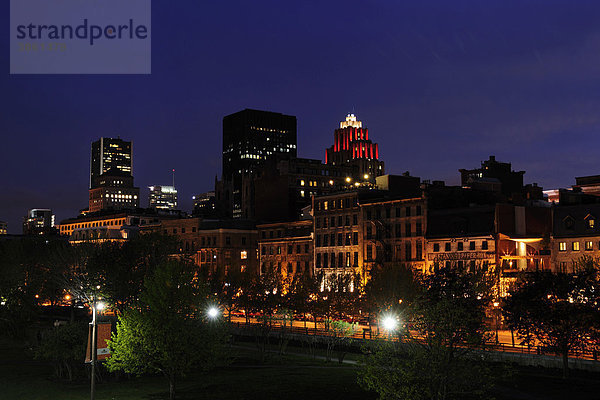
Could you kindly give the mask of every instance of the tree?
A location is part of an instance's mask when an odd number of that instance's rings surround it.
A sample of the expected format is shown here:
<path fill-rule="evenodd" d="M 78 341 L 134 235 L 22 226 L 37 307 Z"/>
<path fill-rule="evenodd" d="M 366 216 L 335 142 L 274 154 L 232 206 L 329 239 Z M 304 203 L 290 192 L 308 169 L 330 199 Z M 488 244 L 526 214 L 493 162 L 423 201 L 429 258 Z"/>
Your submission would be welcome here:
<path fill-rule="evenodd" d="M 54 367 L 55 376 L 61 379 L 66 377 L 69 381 L 73 381 L 77 367 L 82 365 L 85 352 L 85 340 L 88 329 L 88 323 L 72 323 L 64 325 L 58 325 L 43 333 L 40 345 L 36 348 L 35 353 L 36 358 L 51 361 Z"/>
<path fill-rule="evenodd" d="M 407 315 L 402 316 L 407 323 L 400 333 L 402 343 L 385 342 L 377 344 L 371 351 L 359 376 L 359 381 L 363 387 L 376 391 L 382 399 L 433 399 L 437 400 L 475 398 L 482 398 L 491 385 L 491 375 L 489 369 L 473 351 L 482 348 L 489 337 L 484 323 L 485 309 L 489 302 L 488 293 L 494 280 L 488 270 L 469 273 L 442 266 L 435 274 L 420 278 L 421 293 L 407 310 Z"/>
<path fill-rule="evenodd" d="M 419 291 L 419 287 L 414 272 L 411 267 L 402 264 L 383 267 L 375 267 L 370 272 L 370 278 L 365 287 L 365 291 L 366 303 L 369 308 L 369 314 L 377 316 L 386 313 L 397 315 L 403 313 L 416 297 Z"/>
<path fill-rule="evenodd" d="M 563 362 L 563 378 L 568 376 L 568 356 L 578 350 L 584 350 L 593 344 L 590 339 L 600 328 L 600 316 L 598 286 L 595 266 L 591 268 L 587 260 L 581 260 L 579 274 L 553 273 L 546 271 L 529 273 L 521 276 L 515 287 L 504 301 L 503 312 L 509 326 L 516 331 L 523 343 L 532 345 L 538 343 L 562 356 Z"/>
<path fill-rule="evenodd" d="M 187 373 L 194 365 L 202 369 L 208 369 L 216 364 L 221 354 L 226 335 L 221 325 L 207 320 L 204 314 L 208 304 L 208 292 L 195 275 L 195 266 L 180 260 L 170 260 L 162 263 L 144 283 L 144 289 L 137 304 L 123 313 L 119 318 L 116 332 L 109 343 L 112 355 L 107 364 L 110 371 L 121 370 L 130 373 L 161 373 L 169 380 L 170 400 L 175 398 L 176 380 Z"/>

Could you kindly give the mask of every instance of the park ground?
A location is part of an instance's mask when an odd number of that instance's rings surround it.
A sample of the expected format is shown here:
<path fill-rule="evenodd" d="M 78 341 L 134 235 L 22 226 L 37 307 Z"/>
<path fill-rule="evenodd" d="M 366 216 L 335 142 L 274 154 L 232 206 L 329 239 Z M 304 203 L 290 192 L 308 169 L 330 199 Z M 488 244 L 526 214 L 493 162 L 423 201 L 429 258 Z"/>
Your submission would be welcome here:
<path fill-rule="evenodd" d="M 320 357 L 310 357 L 303 348 L 287 348 L 287 355 L 279 356 L 275 353 L 271 354 L 264 363 L 260 363 L 260 356 L 252 343 L 238 343 L 232 350 L 233 356 L 231 365 L 218 368 L 208 373 L 191 373 L 177 385 L 177 399 L 282 399 L 355 399 L 368 400 L 378 398 L 375 394 L 362 390 L 357 383 L 357 366 L 351 362 L 360 359 L 358 355 L 350 354 L 345 359 L 351 363 L 326 362 Z M 89 382 L 83 380 L 73 383 L 58 382 L 53 378 L 51 365 L 35 360 L 27 347 L 0 339 L 0 399 L 55 400 L 78 400 L 89 399 Z M 568 380 L 561 379 L 561 371 L 536 368 L 512 367 L 512 374 L 499 381 L 493 395 L 498 400 L 520 399 L 527 400 L 600 399 L 600 375 L 574 371 Z M 101 400 L 118 400 L 141 399 L 155 400 L 168 398 L 168 383 L 161 377 L 146 376 L 140 377 L 123 378 L 118 382 L 111 380 L 98 385 L 96 399 Z"/>

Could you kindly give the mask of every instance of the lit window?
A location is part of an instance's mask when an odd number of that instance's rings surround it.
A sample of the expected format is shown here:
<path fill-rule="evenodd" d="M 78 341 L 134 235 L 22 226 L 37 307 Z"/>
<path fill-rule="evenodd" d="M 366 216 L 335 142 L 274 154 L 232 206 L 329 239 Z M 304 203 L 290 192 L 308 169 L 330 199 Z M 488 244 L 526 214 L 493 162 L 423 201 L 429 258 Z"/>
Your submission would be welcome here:
<path fill-rule="evenodd" d="M 566 251 L 566 242 L 560 242 L 559 245 L 559 251 Z"/>
<path fill-rule="evenodd" d="M 572 243 L 572 250 L 575 251 L 579 251 L 580 249 L 580 245 L 578 241 L 576 241 Z"/>
<path fill-rule="evenodd" d="M 240 259 L 247 259 L 247 251 L 241 251 L 240 255 Z"/>
<path fill-rule="evenodd" d="M 305 185 L 305 181 L 303 180 L 301 180 L 300 183 L 301 186 L 304 186 Z"/>
<path fill-rule="evenodd" d="M 588 226 L 591 230 L 592 229 L 595 227 L 595 220 L 592 218 L 591 217 L 588 221 Z"/>
<path fill-rule="evenodd" d="M 586 241 L 585 244 L 585 249 L 586 251 L 590 251 L 593 250 L 593 242 L 591 241 Z"/>

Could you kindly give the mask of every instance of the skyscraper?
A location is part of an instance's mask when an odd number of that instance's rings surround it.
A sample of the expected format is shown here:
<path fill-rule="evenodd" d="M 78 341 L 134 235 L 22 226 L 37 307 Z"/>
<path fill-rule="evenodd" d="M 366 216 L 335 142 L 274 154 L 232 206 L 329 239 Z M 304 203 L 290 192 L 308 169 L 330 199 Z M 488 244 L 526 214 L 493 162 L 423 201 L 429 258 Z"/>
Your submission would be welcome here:
<path fill-rule="evenodd" d="M 94 187 L 96 178 L 113 168 L 132 177 L 132 142 L 123 140 L 119 138 L 101 138 L 91 144 L 90 173 L 90 188 Z"/>
<path fill-rule="evenodd" d="M 252 188 L 250 184 L 243 188 L 243 177 L 251 176 L 260 167 L 264 165 L 265 160 L 277 155 L 287 158 L 295 158 L 297 153 L 297 124 L 296 117 L 273 112 L 246 109 L 224 117 L 223 122 L 223 169 L 222 179 L 217 186 L 217 201 L 221 203 L 228 214 L 235 218 L 250 217 L 242 215 L 242 204 L 244 196 L 252 196 Z"/>
<path fill-rule="evenodd" d="M 88 211 L 95 212 L 106 210 L 114 210 L 139 207 L 139 188 L 135 187 L 132 173 L 133 167 L 132 142 L 123 140 L 119 138 L 102 138 L 92 143 L 91 150 L 90 173 L 89 206 Z"/>
<path fill-rule="evenodd" d="M 367 128 L 363 128 L 361 120 L 359 122 L 354 114 L 347 114 L 345 121 L 340 122 L 340 127 L 334 131 L 334 144 L 326 150 L 326 164 L 339 165 L 354 165 L 358 168 L 358 172 L 361 179 L 366 179 L 375 182 L 375 178 L 384 174 L 384 163 L 379 160 L 379 148 L 377 143 L 373 143 L 369 138 L 369 132 Z"/>
<path fill-rule="evenodd" d="M 149 207 L 159 209 L 176 209 L 178 204 L 177 199 L 177 189 L 173 186 L 167 186 L 155 185 L 149 187 Z"/>

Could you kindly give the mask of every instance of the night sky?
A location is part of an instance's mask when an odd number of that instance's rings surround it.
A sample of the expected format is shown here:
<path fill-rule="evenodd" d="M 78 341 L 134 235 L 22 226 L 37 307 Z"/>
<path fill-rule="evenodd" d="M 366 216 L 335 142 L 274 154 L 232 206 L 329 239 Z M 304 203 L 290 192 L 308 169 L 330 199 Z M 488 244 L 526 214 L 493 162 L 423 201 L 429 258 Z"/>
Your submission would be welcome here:
<path fill-rule="evenodd" d="M 175 168 L 181 208 L 191 211 L 192 195 L 213 189 L 215 175 L 221 173 L 221 123 L 224 115 L 246 108 L 264 109 L 298 116 L 298 156 L 324 159 L 324 149 L 332 144 L 333 132 L 347 112 L 354 110 L 379 146 L 388 173 L 407 172 L 423 179 L 444 179 L 449 184 L 459 184 L 458 168 L 475 168 L 492 154 L 500 161 L 511 161 L 515 170 L 526 170 L 525 183 L 536 182 L 548 189 L 573 185 L 575 176 L 600 174 L 598 159 L 600 116 L 600 2 L 596 1 L 373 1 L 178 1 L 153 0 L 151 76 L 45 76 L 9 75 L 8 0 L 0 6 L 1 51 L 0 98 L 0 219 L 9 222 L 9 233 L 21 233 L 21 220 L 29 208 L 53 208 L 59 221 L 87 207 L 90 143 L 103 135 L 134 140 L 134 178 L 142 193 L 142 206 L 147 205 L 147 185 L 171 183 L 171 168 Z"/>

